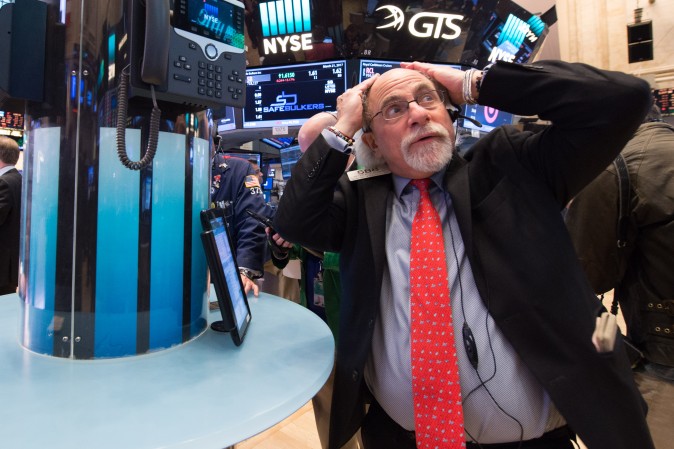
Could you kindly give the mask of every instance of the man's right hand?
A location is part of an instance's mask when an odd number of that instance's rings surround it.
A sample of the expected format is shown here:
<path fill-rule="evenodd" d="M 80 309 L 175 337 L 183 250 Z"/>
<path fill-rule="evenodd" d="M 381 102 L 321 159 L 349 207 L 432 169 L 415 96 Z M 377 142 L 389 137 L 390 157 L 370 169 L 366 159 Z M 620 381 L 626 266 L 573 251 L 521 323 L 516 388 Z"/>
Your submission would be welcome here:
<path fill-rule="evenodd" d="M 277 233 L 270 227 L 266 227 L 265 230 L 269 244 L 270 244 L 271 250 L 275 258 L 281 260 L 286 258 L 290 249 L 293 245 L 292 243 L 285 240 L 281 235 Z"/>

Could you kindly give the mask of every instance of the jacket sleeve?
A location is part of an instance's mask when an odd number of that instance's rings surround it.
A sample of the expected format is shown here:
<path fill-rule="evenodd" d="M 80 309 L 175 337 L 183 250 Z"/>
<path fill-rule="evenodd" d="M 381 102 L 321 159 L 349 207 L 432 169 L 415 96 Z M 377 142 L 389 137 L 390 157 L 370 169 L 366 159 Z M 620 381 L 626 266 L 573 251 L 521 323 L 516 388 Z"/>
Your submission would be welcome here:
<path fill-rule="evenodd" d="M 11 210 L 13 206 L 13 198 L 12 193 L 7 182 L 0 178 L 0 224 L 3 224 L 9 215 Z"/>
<path fill-rule="evenodd" d="M 339 180 L 344 174 L 344 169 L 348 159 L 348 155 L 330 146 L 320 134 L 293 168 L 290 179 L 286 185 L 274 218 L 275 229 L 287 240 L 318 251 L 336 251 L 340 247 L 347 219 L 345 197 L 341 188 L 336 188 Z"/>
<path fill-rule="evenodd" d="M 237 260 L 239 267 L 244 267 L 263 273 L 266 244 L 266 236 L 264 228 L 256 220 L 246 213 L 246 209 L 251 209 L 259 213 L 263 213 L 265 206 L 262 192 L 258 185 L 254 185 L 257 179 L 250 165 L 246 162 L 246 169 L 242 170 L 238 169 L 233 175 L 238 185 L 233 206 L 233 226 L 235 233 Z"/>
<path fill-rule="evenodd" d="M 628 141 L 641 123 L 652 101 L 649 84 L 645 81 L 625 73 L 602 70 L 584 64 L 555 61 L 539 61 L 532 64 L 516 64 L 499 62 L 489 69 L 483 80 L 478 103 L 523 116 L 537 116 L 552 123 L 544 131 L 537 133 L 514 133 L 509 136 L 523 166 L 543 179 L 555 196 L 559 204 L 563 206 L 606 167 L 607 167 Z"/>

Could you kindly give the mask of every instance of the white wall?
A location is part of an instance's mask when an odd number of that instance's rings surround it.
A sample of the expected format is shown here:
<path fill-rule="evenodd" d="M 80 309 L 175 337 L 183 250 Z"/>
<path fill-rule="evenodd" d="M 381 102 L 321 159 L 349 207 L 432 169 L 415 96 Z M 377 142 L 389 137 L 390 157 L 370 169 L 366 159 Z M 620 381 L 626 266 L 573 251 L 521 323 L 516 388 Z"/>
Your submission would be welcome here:
<path fill-rule="evenodd" d="M 674 0 L 557 0 L 557 6 L 559 41 L 561 59 L 576 62 L 584 62 L 605 69 L 624 71 L 646 79 L 653 88 L 663 88 L 674 87 Z M 634 23 L 634 10 L 638 7 L 643 8 L 642 21 L 652 20 L 654 37 L 653 42 L 654 60 L 630 64 L 628 60 L 627 37 L 627 24 Z"/>

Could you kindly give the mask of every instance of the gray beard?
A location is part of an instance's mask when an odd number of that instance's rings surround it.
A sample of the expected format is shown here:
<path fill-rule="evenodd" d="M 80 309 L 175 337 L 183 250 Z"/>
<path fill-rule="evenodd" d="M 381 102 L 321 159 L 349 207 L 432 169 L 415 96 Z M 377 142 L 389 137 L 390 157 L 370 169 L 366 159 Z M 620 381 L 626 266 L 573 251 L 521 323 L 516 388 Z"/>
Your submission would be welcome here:
<path fill-rule="evenodd" d="M 454 143 L 450 138 L 446 130 L 438 125 L 428 125 L 425 129 L 421 129 L 417 133 L 408 136 L 401 142 L 401 149 L 405 162 L 412 168 L 418 171 L 435 173 L 439 171 L 448 164 L 452 157 L 454 149 Z M 430 127 L 435 131 L 440 131 L 441 138 L 428 143 L 418 144 L 414 152 L 410 152 L 410 147 L 416 136 Z"/>
<path fill-rule="evenodd" d="M 442 126 L 435 124 L 431 124 L 406 137 L 401 144 L 401 150 L 403 154 L 403 158 L 407 164 L 415 170 L 435 173 L 447 165 L 451 159 L 455 148 L 455 144 L 450 137 L 448 131 Z M 357 164 L 366 169 L 377 168 L 386 168 L 388 165 L 385 160 L 381 155 L 375 153 L 362 139 L 358 139 L 354 146 Z M 411 143 L 422 133 L 427 132 L 430 128 L 442 137 L 424 145 L 413 153 L 410 152 Z"/>

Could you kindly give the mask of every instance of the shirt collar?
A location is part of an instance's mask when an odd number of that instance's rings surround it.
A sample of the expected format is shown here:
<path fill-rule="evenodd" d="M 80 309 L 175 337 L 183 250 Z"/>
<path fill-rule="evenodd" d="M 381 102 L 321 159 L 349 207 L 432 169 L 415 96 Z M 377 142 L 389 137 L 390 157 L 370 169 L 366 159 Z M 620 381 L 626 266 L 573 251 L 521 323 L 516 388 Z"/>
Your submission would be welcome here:
<path fill-rule="evenodd" d="M 2 168 L 0 168 L 0 176 L 3 175 L 13 169 L 15 169 L 15 166 L 11 165 L 9 165 Z"/>
<path fill-rule="evenodd" d="M 398 175 L 393 174 L 394 189 L 396 194 L 398 198 L 401 198 L 404 190 L 409 184 L 411 180 L 410 178 L 406 178 Z M 446 171 L 446 167 L 432 175 L 430 178 L 435 185 L 439 188 L 444 191 L 443 185 L 443 181 L 444 175 Z"/>

